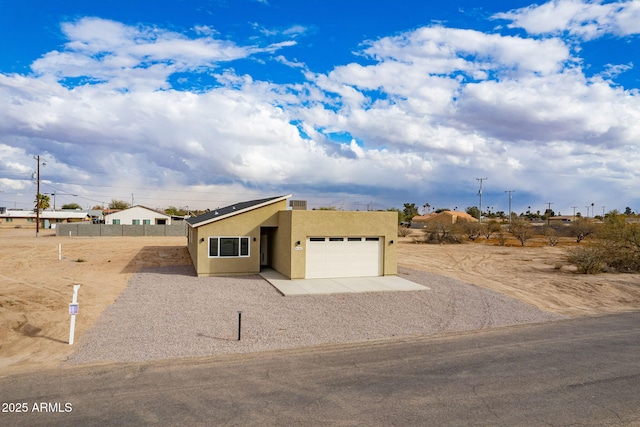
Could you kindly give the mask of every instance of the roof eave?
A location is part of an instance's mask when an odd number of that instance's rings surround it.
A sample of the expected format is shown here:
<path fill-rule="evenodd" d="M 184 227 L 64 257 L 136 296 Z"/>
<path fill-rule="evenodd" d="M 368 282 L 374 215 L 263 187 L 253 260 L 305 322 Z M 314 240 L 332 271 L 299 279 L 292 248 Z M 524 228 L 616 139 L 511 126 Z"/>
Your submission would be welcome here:
<path fill-rule="evenodd" d="M 237 210 L 221 216 L 213 218 L 208 219 L 194 224 L 187 223 L 189 227 L 193 228 L 197 228 L 201 226 L 206 225 L 210 223 L 231 217 L 239 214 L 270 205 L 287 199 L 288 198 L 292 197 L 292 194 L 288 194 L 268 201 L 260 204 L 248 207 L 244 209 Z"/>

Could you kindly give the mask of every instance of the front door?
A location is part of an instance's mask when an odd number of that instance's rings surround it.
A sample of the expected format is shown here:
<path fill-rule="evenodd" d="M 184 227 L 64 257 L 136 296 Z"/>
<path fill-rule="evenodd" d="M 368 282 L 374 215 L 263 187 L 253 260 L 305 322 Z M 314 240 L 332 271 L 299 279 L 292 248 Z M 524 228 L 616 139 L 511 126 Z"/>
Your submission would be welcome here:
<path fill-rule="evenodd" d="M 260 240 L 260 263 L 261 267 L 264 266 L 268 266 L 268 241 L 267 236 L 266 234 L 262 234 Z"/>

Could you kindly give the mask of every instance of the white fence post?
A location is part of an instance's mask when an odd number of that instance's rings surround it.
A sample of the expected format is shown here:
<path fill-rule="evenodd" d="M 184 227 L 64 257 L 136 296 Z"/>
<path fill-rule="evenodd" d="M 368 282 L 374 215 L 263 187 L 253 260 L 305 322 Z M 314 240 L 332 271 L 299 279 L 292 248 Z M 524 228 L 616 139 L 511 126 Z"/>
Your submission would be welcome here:
<path fill-rule="evenodd" d="M 75 327 L 76 314 L 78 313 L 78 307 L 79 305 L 77 301 L 78 297 L 78 292 L 81 284 L 75 284 L 73 290 L 72 303 L 69 304 L 69 312 L 71 316 L 70 330 L 69 341 L 69 345 L 72 345 L 74 343 Z"/>

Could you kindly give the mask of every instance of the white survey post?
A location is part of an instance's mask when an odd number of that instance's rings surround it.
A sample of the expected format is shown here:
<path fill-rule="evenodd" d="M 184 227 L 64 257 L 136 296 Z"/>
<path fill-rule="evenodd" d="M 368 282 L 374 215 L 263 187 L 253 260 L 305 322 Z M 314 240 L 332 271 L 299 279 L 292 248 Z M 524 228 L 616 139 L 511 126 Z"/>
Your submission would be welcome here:
<path fill-rule="evenodd" d="M 77 301 L 78 297 L 78 292 L 81 284 L 74 284 L 73 290 L 72 303 L 69 304 L 69 313 L 71 316 L 70 330 L 69 341 L 69 345 L 72 345 L 74 343 L 75 327 L 75 323 L 76 317 L 78 310 L 79 305 Z"/>

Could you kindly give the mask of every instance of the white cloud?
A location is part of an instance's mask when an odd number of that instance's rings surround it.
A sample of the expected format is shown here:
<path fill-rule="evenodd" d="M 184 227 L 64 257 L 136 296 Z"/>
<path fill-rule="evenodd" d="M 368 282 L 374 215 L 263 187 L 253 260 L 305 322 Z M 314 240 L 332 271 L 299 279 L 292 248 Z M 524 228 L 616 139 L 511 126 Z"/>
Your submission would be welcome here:
<path fill-rule="evenodd" d="M 508 27 L 515 28 L 523 28 L 530 34 L 560 34 L 564 32 L 587 40 L 591 40 L 607 34 L 626 36 L 640 33 L 640 2 L 631 0 L 606 3 L 596 0 L 592 1 L 584 0 L 554 0 L 541 5 L 534 5 L 508 12 L 495 14 L 492 18 L 513 21 Z"/>
<path fill-rule="evenodd" d="M 214 67 L 218 64 L 246 57 L 253 53 L 264 51 L 274 51 L 288 44 L 272 45 L 262 49 L 256 46 L 241 47 L 230 42 L 216 39 L 209 35 L 193 39 L 188 38 L 182 34 L 156 28 L 142 26 L 132 27 L 113 21 L 96 18 L 83 18 L 77 21 L 64 23 L 62 27 L 63 34 L 70 40 L 65 44 L 63 51 L 51 51 L 33 63 L 32 68 L 39 76 L 54 76 L 58 79 L 83 77 L 93 81 L 103 82 L 110 87 L 131 89 L 139 87 L 151 89 L 168 87 L 166 83 L 167 77 L 176 72 L 194 70 L 200 67 Z"/>
<path fill-rule="evenodd" d="M 519 188 L 522 192 L 544 189 L 546 197 L 565 197 L 573 192 L 584 194 L 584 175 L 600 176 L 619 184 L 607 197 L 633 197 L 640 182 L 636 172 L 640 157 L 640 103 L 637 91 L 622 89 L 605 79 L 626 68 L 613 66 L 600 77 L 585 77 L 580 59 L 572 56 L 566 42 L 558 37 L 535 39 L 440 27 L 426 27 L 364 43 L 362 53 L 368 65 L 355 62 L 338 66 L 326 74 L 314 73 L 299 61 L 292 62 L 274 53 L 274 60 L 304 70 L 307 82 L 287 85 L 274 84 L 232 71 L 233 60 L 276 51 L 294 44 L 292 40 L 265 46 L 241 46 L 214 38 L 212 29 L 200 27 L 195 38 L 158 28 L 126 25 L 96 18 L 86 18 L 63 26 L 68 42 L 59 50 L 47 53 L 33 64 L 34 75 L 0 74 L 0 134 L 10 136 L 2 141 L 12 154 L 0 160 L 0 167 L 17 173 L 31 168 L 33 154 L 48 153 L 52 164 L 47 173 L 52 183 L 65 183 L 91 200 L 91 186 L 97 183 L 125 189 L 136 188 L 161 202 L 164 189 L 186 192 L 170 195 L 176 199 L 198 191 L 224 192 L 217 200 L 239 201 L 232 192 L 262 196 L 298 188 L 311 195 L 324 189 L 345 195 L 357 193 L 450 192 L 468 189 L 473 198 L 474 177 L 491 175 L 489 185 Z M 216 84 L 196 93 L 173 88 L 169 77 L 183 71 L 195 71 L 215 80 Z M 333 140 L 334 133 L 351 135 L 358 143 Z M 68 78 L 94 79 L 86 84 L 69 84 Z M 627 16 L 631 10 L 627 4 L 616 16 Z"/>
<path fill-rule="evenodd" d="M 569 49 L 563 42 L 557 39 L 536 40 L 510 36 L 501 36 L 497 34 L 487 34 L 473 30 L 454 29 L 442 27 L 425 27 L 394 37 L 388 37 L 371 42 L 369 47 L 364 50 L 365 54 L 380 61 L 395 61 L 420 67 L 421 71 L 433 74 L 448 74 L 454 71 L 472 73 L 478 70 L 485 71 L 495 71 L 501 74 L 522 73 L 536 73 L 547 74 L 559 71 L 565 62 L 570 60 Z"/>

